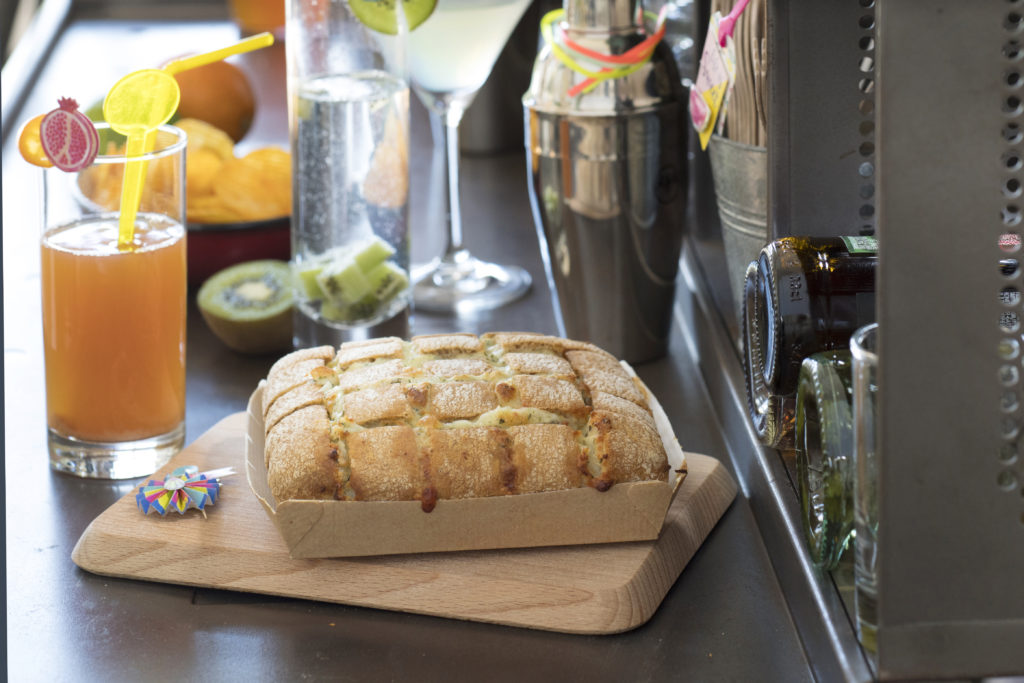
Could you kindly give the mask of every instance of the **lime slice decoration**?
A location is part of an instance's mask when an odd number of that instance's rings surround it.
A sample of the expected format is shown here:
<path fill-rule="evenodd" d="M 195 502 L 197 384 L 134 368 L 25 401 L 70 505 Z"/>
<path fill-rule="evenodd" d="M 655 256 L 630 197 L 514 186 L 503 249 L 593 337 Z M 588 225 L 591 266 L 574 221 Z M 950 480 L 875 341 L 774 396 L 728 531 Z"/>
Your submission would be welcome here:
<path fill-rule="evenodd" d="M 408 31 L 413 30 L 425 21 L 433 12 L 437 4 L 437 0 L 349 0 L 349 6 L 354 15 L 365 25 L 375 31 L 389 35 L 394 35 L 398 34 L 399 20 L 397 9 L 400 1 Z"/>

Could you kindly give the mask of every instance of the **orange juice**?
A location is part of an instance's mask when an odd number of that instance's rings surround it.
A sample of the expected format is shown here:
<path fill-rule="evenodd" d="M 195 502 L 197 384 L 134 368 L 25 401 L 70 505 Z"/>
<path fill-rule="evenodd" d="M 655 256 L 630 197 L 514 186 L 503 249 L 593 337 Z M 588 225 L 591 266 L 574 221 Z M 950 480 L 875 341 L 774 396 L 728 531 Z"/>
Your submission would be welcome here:
<path fill-rule="evenodd" d="M 184 226 L 170 219 L 152 214 L 139 214 L 146 227 L 138 223 L 132 250 L 119 251 L 117 246 L 118 218 L 96 217 L 49 229 L 42 238 L 42 292 L 48 425 L 62 435 L 95 442 L 121 442 L 165 434 L 179 427 L 184 419 L 185 394 L 186 243 Z"/>

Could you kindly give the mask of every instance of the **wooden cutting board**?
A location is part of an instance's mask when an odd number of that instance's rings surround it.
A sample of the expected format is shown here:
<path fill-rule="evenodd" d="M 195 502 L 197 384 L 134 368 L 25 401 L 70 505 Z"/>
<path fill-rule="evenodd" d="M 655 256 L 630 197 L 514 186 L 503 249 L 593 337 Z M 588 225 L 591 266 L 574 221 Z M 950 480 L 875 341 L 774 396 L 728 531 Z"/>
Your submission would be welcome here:
<path fill-rule="evenodd" d="M 231 466 L 240 474 L 224 479 L 217 503 L 206 508 L 206 517 L 192 509 L 184 515 L 145 515 L 136 507 L 135 490 L 114 504 L 89 525 L 73 551 L 72 558 L 80 568 L 101 575 L 308 599 L 572 633 L 605 634 L 629 630 L 646 622 L 735 496 L 737 485 L 715 458 L 687 453 L 688 475 L 669 510 L 662 533 L 656 541 L 342 559 L 291 560 L 283 540 L 247 484 L 244 474 L 245 413 L 237 413 L 222 420 L 179 454 L 153 478 L 160 479 L 178 466 L 195 465 L 202 471 Z"/>

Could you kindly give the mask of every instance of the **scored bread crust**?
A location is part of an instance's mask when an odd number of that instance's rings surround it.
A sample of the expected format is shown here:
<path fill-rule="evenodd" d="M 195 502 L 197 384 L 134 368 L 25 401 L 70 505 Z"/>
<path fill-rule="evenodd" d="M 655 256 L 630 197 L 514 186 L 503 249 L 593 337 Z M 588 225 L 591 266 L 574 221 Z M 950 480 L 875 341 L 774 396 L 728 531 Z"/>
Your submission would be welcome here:
<path fill-rule="evenodd" d="M 266 464 L 270 489 L 277 501 L 293 499 L 376 501 L 417 499 L 428 512 L 438 499 L 470 498 L 561 490 L 589 486 L 602 491 L 617 483 L 651 480 L 668 481 L 669 463 L 644 391 L 612 355 L 589 343 L 533 333 L 497 332 L 477 336 L 463 333 L 416 336 L 408 341 L 390 337 L 301 350 L 286 355 L 272 366 L 263 389 Z"/>

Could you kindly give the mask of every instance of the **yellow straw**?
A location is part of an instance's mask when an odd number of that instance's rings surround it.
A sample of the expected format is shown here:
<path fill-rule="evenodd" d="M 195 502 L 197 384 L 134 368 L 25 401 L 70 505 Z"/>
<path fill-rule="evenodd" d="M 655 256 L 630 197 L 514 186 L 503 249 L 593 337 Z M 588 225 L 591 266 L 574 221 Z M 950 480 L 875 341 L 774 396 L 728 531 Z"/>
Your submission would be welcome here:
<path fill-rule="evenodd" d="M 126 248 L 132 243 L 134 235 L 134 221 L 141 198 L 141 190 L 148 163 L 144 160 L 133 160 L 133 157 L 141 156 L 151 150 L 154 144 L 156 130 L 152 129 L 141 135 L 132 134 L 127 137 L 125 154 L 127 158 L 124 175 L 121 198 L 121 210 L 119 218 L 119 225 L 118 246 L 122 249 Z"/>
<path fill-rule="evenodd" d="M 180 72 L 225 59 L 230 56 L 251 51 L 272 45 L 274 41 L 273 35 L 267 31 L 245 39 L 233 45 L 202 54 L 173 60 L 164 66 L 163 70 L 173 75 Z"/>

